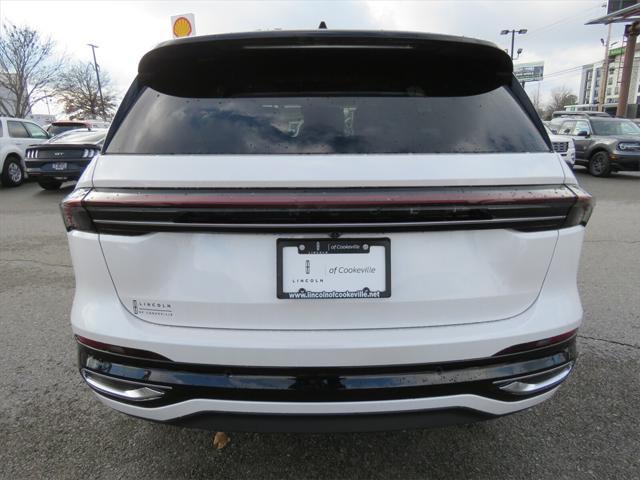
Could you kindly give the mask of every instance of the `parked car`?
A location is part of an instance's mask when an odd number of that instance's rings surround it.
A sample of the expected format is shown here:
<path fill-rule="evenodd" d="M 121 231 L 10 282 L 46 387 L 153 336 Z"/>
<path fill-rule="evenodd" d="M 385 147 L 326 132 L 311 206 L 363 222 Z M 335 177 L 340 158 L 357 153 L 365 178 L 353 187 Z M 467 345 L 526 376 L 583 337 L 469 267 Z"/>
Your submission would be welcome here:
<path fill-rule="evenodd" d="M 99 153 L 107 133 L 106 129 L 78 129 L 62 133 L 42 144 L 28 148 L 25 157 L 26 170 L 29 176 L 35 178 L 42 188 L 48 190 L 58 190 L 64 181 L 73 181 L 79 179 L 82 173 L 93 157 Z"/>
<path fill-rule="evenodd" d="M 568 119 L 585 118 L 611 118 L 610 115 L 605 112 L 589 111 L 579 111 L 573 112 L 557 111 L 553 112 L 551 120 L 545 123 L 551 131 L 551 132 L 555 134 L 559 133 L 558 128 L 564 121 Z"/>
<path fill-rule="evenodd" d="M 88 129 L 107 129 L 111 123 L 98 120 L 62 120 L 53 122 L 45 127 L 45 129 L 52 137 L 67 131 L 85 128 Z"/>
<path fill-rule="evenodd" d="M 27 146 L 34 144 L 38 144 L 48 140 L 49 136 L 42 128 L 35 123 L 24 119 L 5 117 L 0 117 L 0 183 L 6 187 L 14 187 L 19 185 L 24 181 L 25 177 L 24 157 Z"/>
<path fill-rule="evenodd" d="M 605 112 L 595 111 L 566 111 L 562 110 L 560 111 L 554 111 L 552 114 L 552 118 L 565 117 L 565 118 L 572 117 L 587 117 L 591 118 L 593 117 L 612 118 L 609 114 Z"/>
<path fill-rule="evenodd" d="M 564 119 L 558 126 L 558 134 L 571 136 L 574 140 L 576 151 L 576 164 L 587 167 L 590 174 L 599 177 L 608 176 L 611 172 L 624 171 L 640 171 L 640 127 L 630 120 L 617 118 L 577 118 L 575 119 Z"/>
<path fill-rule="evenodd" d="M 415 33 L 317 30 L 258 32 L 194 37 L 161 44 L 141 58 L 136 78 L 120 107 L 102 150 L 61 205 L 77 281 L 71 320 L 78 344 L 80 374 L 102 402 L 121 412 L 153 421 L 223 430 L 284 430 L 301 431 L 394 429 L 492 418 L 528 408 L 550 398 L 573 369 L 582 310 L 576 283 L 581 244 L 593 204 L 563 160 L 554 153 L 539 117 L 513 73 L 510 56 L 491 43 L 467 38 Z"/>
<path fill-rule="evenodd" d="M 553 150 L 560 155 L 565 162 L 572 168 L 575 164 L 576 154 L 574 142 L 572 138 L 568 136 L 554 134 L 545 124 L 546 131 L 552 143 Z"/>

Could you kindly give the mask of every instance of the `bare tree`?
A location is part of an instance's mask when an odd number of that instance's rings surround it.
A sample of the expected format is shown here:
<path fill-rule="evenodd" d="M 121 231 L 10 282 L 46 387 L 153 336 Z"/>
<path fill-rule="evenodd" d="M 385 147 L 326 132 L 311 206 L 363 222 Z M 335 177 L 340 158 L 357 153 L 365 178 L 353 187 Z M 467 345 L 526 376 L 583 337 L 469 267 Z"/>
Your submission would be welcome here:
<path fill-rule="evenodd" d="M 568 105 L 573 105 L 577 103 L 577 96 L 571 92 L 569 88 L 565 86 L 555 88 L 551 92 L 551 98 L 546 107 L 545 112 L 545 118 L 551 118 L 552 113 L 555 111 L 564 110 L 564 107 Z"/>
<path fill-rule="evenodd" d="M 531 100 L 534 107 L 539 116 L 541 117 L 545 114 L 544 113 L 543 107 L 541 101 L 540 91 L 539 86 L 533 93 L 531 97 Z"/>
<path fill-rule="evenodd" d="M 58 97 L 63 105 L 64 111 L 71 119 L 78 118 L 98 118 L 102 116 L 102 105 L 100 99 L 95 69 L 92 64 L 75 63 L 67 67 L 62 74 L 57 86 Z M 109 118 L 113 113 L 116 107 L 115 96 L 112 90 L 110 76 L 100 69 L 104 106 L 104 115 Z"/>
<path fill-rule="evenodd" d="M 4 32 L 0 40 L 0 90 L 4 91 L 0 99 L 0 113 L 7 116 L 24 117 L 30 112 L 33 105 L 51 96 L 52 90 L 64 63 L 64 58 L 55 55 L 55 42 L 50 38 L 44 38 L 36 31 L 27 26 L 16 26 L 10 23 L 5 23 L 2 27 Z"/>

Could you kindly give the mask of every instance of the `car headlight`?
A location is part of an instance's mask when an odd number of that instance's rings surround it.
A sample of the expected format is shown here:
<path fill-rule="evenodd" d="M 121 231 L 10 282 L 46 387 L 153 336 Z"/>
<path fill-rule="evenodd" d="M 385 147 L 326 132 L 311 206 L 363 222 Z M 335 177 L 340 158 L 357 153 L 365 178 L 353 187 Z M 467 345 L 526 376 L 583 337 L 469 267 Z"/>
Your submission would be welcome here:
<path fill-rule="evenodd" d="M 638 142 L 619 142 L 617 148 L 622 151 L 629 150 L 640 150 L 640 143 Z"/>

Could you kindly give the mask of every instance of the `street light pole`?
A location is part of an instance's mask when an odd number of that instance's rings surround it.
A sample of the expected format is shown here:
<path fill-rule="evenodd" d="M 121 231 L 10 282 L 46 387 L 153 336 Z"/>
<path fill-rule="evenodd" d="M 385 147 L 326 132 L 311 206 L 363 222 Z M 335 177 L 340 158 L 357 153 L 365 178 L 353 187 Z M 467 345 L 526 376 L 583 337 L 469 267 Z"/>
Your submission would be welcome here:
<path fill-rule="evenodd" d="M 505 29 L 500 32 L 501 35 L 506 35 L 510 33 L 511 35 L 511 49 L 510 54 L 512 61 L 514 58 L 514 52 L 515 34 L 525 34 L 527 33 L 527 29 L 517 29 L 519 30 L 514 29 L 508 30 L 510 29 Z"/>
<path fill-rule="evenodd" d="M 606 40 L 604 43 L 604 47 L 605 51 L 602 70 L 601 77 L 601 81 L 600 88 L 598 94 L 598 111 L 604 111 L 604 107 L 606 98 L 606 90 L 608 78 L 609 62 L 609 50 L 610 46 L 611 30 L 612 26 L 611 23 L 608 26 L 608 30 Z M 595 65 L 591 74 L 595 76 L 597 70 L 596 70 Z"/>
<path fill-rule="evenodd" d="M 106 116 L 103 97 L 99 72 L 99 68 L 96 57 L 95 50 L 99 46 L 92 44 L 86 44 L 91 47 L 93 55 L 94 65 L 95 70 L 97 79 L 99 93 L 101 104 L 102 117 L 106 122 Z"/>
<path fill-rule="evenodd" d="M 511 30 L 511 58 L 513 61 L 514 57 L 514 46 L 515 34 L 515 30 Z"/>

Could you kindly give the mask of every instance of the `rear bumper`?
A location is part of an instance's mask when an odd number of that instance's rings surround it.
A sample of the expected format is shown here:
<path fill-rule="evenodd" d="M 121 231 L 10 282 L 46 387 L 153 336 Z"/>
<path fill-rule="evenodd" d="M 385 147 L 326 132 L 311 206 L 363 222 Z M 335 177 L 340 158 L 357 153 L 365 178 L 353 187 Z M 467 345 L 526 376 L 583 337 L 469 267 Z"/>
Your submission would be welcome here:
<path fill-rule="evenodd" d="M 239 431 L 350 431 L 383 430 L 422 427 L 481 420 L 511 413 L 534 405 L 549 397 L 571 371 L 576 358 L 575 337 L 559 344 L 526 352 L 460 362 L 380 367 L 296 368 L 267 368 L 195 365 L 130 357 L 79 346 L 79 364 L 81 373 L 103 402 L 121 412 L 150 420 L 200 428 Z"/>
<path fill-rule="evenodd" d="M 82 174 L 82 171 L 66 171 L 48 172 L 44 172 L 37 169 L 29 169 L 27 173 L 28 173 L 29 178 L 40 179 L 48 179 L 66 181 L 79 179 Z"/>
<path fill-rule="evenodd" d="M 37 162 L 39 166 L 30 165 L 31 162 L 26 162 L 26 171 L 29 177 L 36 178 L 34 179 L 44 178 L 56 180 L 78 180 L 89 163 L 89 160 L 86 161 L 81 161 L 67 162 L 70 167 L 64 170 L 53 170 L 51 165 L 57 162 L 44 163 L 41 161 Z"/>

